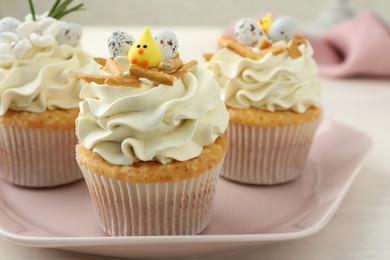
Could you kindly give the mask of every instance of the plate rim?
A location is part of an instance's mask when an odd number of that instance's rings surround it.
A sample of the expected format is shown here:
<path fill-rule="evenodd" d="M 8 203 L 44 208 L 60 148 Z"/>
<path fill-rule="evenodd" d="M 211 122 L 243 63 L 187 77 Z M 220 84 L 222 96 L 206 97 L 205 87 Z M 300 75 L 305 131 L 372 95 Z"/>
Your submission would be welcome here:
<path fill-rule="evenodd" d="M 362 131 L 346 124 L 330 118 L 325 118 L 325 120 L 349 129 L 358 134 L 365 139 L 365 149 L 361 151 L 363 154 L 361 159 L 349 176 L 348 180 L 345 184 L 343 189 L 339 196 L 334 200 L 333 205 L 321 218 L 317 223 L 310 227 L 302 230 L 290 232 L 266 234 L 262 233 L 258 234 L 205 235 L 189 235 L 183 236 L 179 235 L 167 236 L 139 236 L 117 237 L 104 237 L 86 236 L 80 237 L 58 236 L 30 236 L 20 235 L 4 230 L 0 222 L 0 236 L 4 239 L 13 243 L 24 246 L 40 248 L 56 248 L 60 249 L 69 248 L 81 248 L 87 246 L 100 246 L 121 245 L 154 244 L 158 245 L 167 244 L 188 244 L 189 241 L 192 244 L 199 244 L 211 242 L 219 242 L 223 243 L 232 242 L 248 243 L 277 242 L 303 238 L 315 234 L 325 227 L 337 210 L 341 204 L 361 169 L 368 157 L 373 146 L 373 140 L 369 135 Z"/>

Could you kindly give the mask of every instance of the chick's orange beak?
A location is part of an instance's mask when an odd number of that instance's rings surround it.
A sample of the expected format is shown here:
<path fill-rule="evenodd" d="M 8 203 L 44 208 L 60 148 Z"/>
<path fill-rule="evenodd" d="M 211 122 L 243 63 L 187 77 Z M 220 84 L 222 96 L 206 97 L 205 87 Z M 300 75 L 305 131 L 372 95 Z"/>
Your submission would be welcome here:
<path fill-rule="evenodd" d="M 139 50 L 138 48 L 138 54 L 141 55 L 144 53 L 144 49 L 140 48 Z"/>

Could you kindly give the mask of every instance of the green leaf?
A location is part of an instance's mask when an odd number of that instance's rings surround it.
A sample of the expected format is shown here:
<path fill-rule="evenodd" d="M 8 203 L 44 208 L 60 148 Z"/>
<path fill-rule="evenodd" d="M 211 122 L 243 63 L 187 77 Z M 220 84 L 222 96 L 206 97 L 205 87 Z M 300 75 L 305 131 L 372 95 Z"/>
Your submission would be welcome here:
<path fill-rule="evenodd" d="M 57 6 L 55 10 L 54 11 L 51 16 L 54 18 L 56 18 L 56 16 L 62 13 L 66 8 L 73 0 L 65 0 L 64 2 Z"/>
<path fill-rule="evenodd" d="M 55 4 L 53 5 L 49 12 L 48 16 L 50 17 L 53 13 L 57 7 L 61 0 L 56 0 Z"/>
<path fill-rule="evenodd" d="M 29 1 L 29 5 L 33 20 L 34 22 L 35 20 L 36 22 L 35 11 L 32 0 L 27 0 Z"/>
<path fill-rule="evenodd" d="M 84 4 L 79 4 L 73 7 L 69 8 L 67 7 L 74 1 L 72 0 L 64 0 L 62 3 L 62 0 L 57 0 L 53 7 L 52 8 L 49 13 L 49 16 L 59 20 L 60 19 L 66 15 L 72 12 L 78 11 L 85 10 L 85 8 L 83 8 Z"/>
<path fill-rule="evenodd" d="M 85 8 L 81 8 L 85 5 L 84 4 L 80 4 L 70 9 L 64 11 L 60 14 L 55 17 L 56 19 L 60 19 L 66 15 L 72 12 L 77 11 L 86 10 Z"/>

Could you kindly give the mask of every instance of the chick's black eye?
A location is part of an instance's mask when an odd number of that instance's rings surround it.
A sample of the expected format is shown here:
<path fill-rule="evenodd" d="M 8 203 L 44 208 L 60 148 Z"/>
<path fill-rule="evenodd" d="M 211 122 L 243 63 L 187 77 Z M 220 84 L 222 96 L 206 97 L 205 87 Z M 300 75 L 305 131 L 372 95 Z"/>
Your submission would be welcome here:
<path fill-rule="evenodd" d="M 147 45 L 143 45 L 143 48 L 147 48 Z"/>
<path fill-rule="evenodd" d="M 140 48 L 142 46 L 138 45 L 137 44 L 137 48 Z"/>

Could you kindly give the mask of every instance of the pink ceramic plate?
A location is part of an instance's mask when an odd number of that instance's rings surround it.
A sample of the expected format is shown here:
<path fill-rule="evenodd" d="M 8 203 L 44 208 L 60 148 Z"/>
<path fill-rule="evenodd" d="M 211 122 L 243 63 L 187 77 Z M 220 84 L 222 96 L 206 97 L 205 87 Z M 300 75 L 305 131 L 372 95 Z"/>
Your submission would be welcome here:
<path fill-rule="evenodd" d="M 323 122 L 316 136 L 305 171 L 300 178 L 293 182 L 283 185 L 268 187 L 241 185 L 223 179 L 219 182 L 212 221 L 209 226 L 201 235 L 195 236 L 124 237 L 107 237 L 99 229 L 86 186 L 83 181 L 62 187 L 50 189 L 25 189 L 16 187 L 0 181 L 0 234 L 5 238 L 15 243 L 26 246 L 55 248 L 101 255 L 128 257 L 172 257 L 209 254 L 241 249 L 266 243 L 300 238 L 308 236 L 320 230 L 330 219 L 338 207 L 357 174 L 372 144 L 368 136 L 343 124 L 328 119 Z"/>

